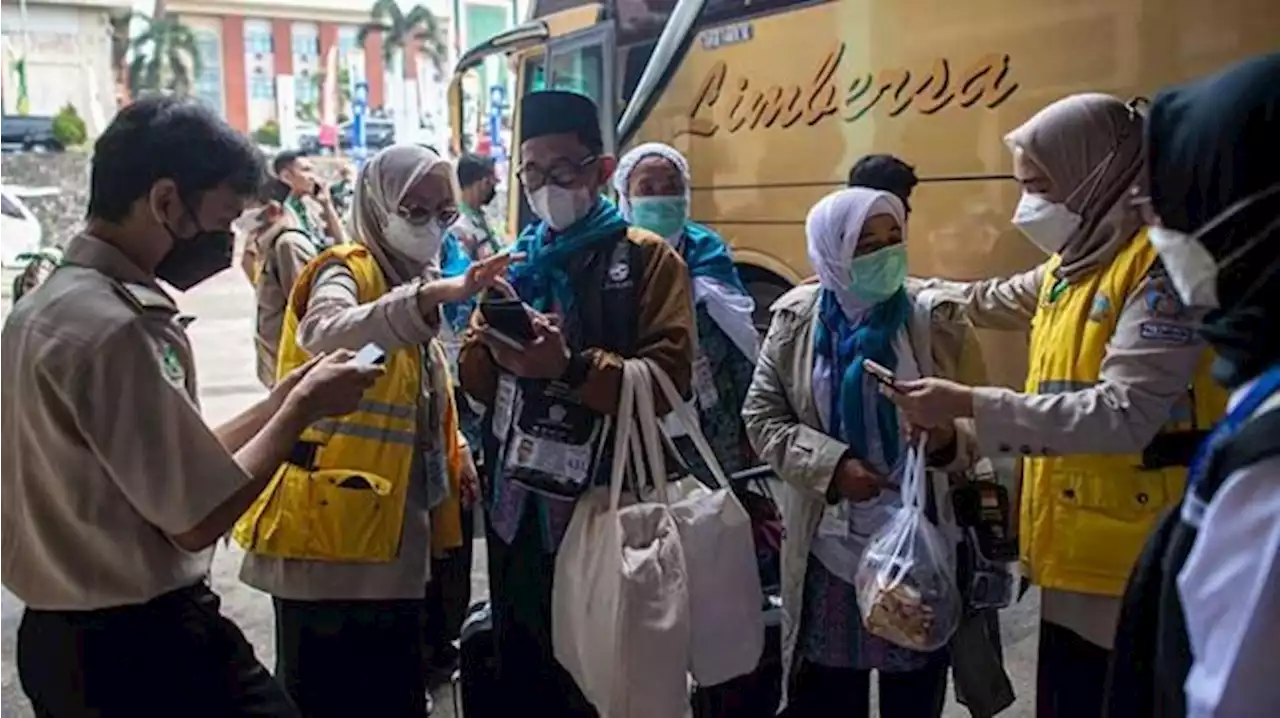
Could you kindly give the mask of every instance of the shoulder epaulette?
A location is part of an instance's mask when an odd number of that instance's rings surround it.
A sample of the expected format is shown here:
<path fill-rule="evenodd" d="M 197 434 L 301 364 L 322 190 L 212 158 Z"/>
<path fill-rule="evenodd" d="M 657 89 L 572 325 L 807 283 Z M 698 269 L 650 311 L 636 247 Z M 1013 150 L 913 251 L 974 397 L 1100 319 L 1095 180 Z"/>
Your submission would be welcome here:
<path fill-rule="evenodd" d="M 112 284 L 117 294 L 140 313 L 147 312 L 161 312 L 173 314 L 178 313 L 178 308 L 168 296 L 156 289 L 139 283 L 116 282 Z"/>

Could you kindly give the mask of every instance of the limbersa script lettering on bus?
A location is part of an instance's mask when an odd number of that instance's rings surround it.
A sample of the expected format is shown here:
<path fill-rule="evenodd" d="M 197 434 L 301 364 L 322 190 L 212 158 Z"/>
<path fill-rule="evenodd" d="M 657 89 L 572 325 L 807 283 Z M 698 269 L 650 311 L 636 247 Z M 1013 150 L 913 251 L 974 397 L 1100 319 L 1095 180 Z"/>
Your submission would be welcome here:
<path fill-rule="evenodd" d="M 711 138 L 722 132 L 792 127 L 802 122 L 810 127 L 838 115 L 844 122 L 856 122 L 878 107 L 894 118 L 911 109 L 930 116 L 952 105 L 964 109 L 980 106 L 991 110 L 1006 102 L 1020 86 L 1011 79 L 1011 56 L 989 52 L 956 73 L 950 58 L 938 57 L 926 73 L 904 68 L 889 68 L 876 72 L 854 73 L 848 83 L 841 81 L 840 70 L 847 46 L 843 41 L 825 55 L 807 83 L 765 85 L 753 76 L 731 76 L 729 64 L 722 59 L 713 64 L 703 81 L 687 114 L 688 126 L 675 134 Z"/>

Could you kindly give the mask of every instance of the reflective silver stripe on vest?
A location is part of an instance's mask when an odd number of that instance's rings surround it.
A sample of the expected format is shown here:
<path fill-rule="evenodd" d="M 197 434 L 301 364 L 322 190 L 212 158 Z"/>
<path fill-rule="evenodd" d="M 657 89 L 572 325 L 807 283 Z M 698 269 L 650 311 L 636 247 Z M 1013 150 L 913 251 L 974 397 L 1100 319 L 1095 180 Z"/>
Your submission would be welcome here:
<path fill-rule="evenodd" d="M 398 405 L 382 402 L 370 400 L 361 400 L 358 405 L 358 411 L 379 414 L 399 419 L 409 419 L 413 418 L 416 408 L 411 406 Z"/>
<path fill-rule="evenodd" d="M 313 430 L 330 436 L 337 435 L 343 435 L 372 440 L 382 443 L 412 445 L 416 443 L 416 435 L 412 432 L 392 429 L 382 429 L 351 422 L 341 421 L 333 419 L 324 419 L 312 425 Z"/>
<path fill-rule="evenodd" d="M 1042 394 L 1053 394 L 1074 392 L 1090 388 L 1096 385 L 1096 382 L 1091 381 L 1069 380 L 1047 380 L 1040 382 L 1037 388 L 1037 393 Z"/>

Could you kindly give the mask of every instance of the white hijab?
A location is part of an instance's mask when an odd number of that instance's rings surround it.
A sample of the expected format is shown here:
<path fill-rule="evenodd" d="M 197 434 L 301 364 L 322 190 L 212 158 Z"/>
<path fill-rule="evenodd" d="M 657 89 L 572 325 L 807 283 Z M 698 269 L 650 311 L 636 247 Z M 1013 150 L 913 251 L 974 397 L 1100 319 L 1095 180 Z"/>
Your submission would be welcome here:
<path fill-rule="evenodd" d="M 754 299 L 710 277 L 698 276 L 693 279 L 694 305 L 703 304 L 711 317 L 743 354 L 754 363 L 758 358 L 759 337 L 754 324 Z M 687 159 L 675 148 L 661 142 L 652 142 L 639 145 L 622 156 L 611 180 L 618 195 L 618 210 L 629 223 L 633 218 L 629 182 L 634 171 L 643 160 L 652 157 L 660 157 L 672 163 L 681 174 L 686 202 L 690 199 L 691 174 Z M 683 252 L 682 234 L 664 239 L 679 251 Z"/>
<path fill-rule="evenodd" d="M 649 157 L 661 157 L 671 162 L 681 174 L 686 201 L 690 196 L 691 173 L 687 159 L 675 148 L 661 142 L 651 142 L 642 144 L 625 153 L 620 159 L 612 179 L 613 185 L 618 195 L 618 208 L 623 217 L 629 222 L 633 220 L 629 183 L 631 176 L 640 162 Z M 670 242 L 673 238 L 667 238 Z"/>
<path fill-rule="evenodd" d="M 869 218 L 886 214 L 895 218 L 902 229 L 904 243 L 906 239 L 905 210 L 900 200 L 891 193 L 862 187 L 853 187 L 836 191 L 823 198 L 810 210 L 805 224 L 808 256 L 822 288 L 833 292 L 842 310 L 851 322 L 856 322 L 872 306 L 851 293 L 848 288 L 851 274 L 850 265 L 864 225 Z"/>

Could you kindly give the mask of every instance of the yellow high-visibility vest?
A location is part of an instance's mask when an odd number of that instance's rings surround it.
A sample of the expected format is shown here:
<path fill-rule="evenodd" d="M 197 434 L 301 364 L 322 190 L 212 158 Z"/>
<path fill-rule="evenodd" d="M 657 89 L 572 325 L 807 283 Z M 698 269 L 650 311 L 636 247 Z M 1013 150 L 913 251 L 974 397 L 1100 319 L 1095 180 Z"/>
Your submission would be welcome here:
<path fill-rule="evenodd" d="M 1186 480 L 1186 467 L 1144 469 L 1141 455 L 1096 454 L 1024 458 L 1020 516 L 1021 557 L 1032 581 L 1047 588 L 1119 597 L 1152 527 L 1163 510 L 1180 499 Z M 1062 287 L 1053 272 L 1060 259 L 1054 256 L 1046 273 L 1031 331 L 1029 366 L 1025 392 L 1043 394 L 1074 391 L 1097 384 L 1109 341 L 1116 330 L 1120 311 L 1158 258 L 1143 229 L 1107 268 Z M 1208 428 L 1224 414 L 1227 394 L 1208 374 L 1213 355 L 1207 348 L 1189 387 L 1186 400 L 1179 403 L 1162 432 Z"/>
<path fill-rule="evenodd" d="M 324 561 L 387 562 L 397 555 L 417 437 L 417 407 L 421 392 L 423 361 L 420 346 L 415 344 L 387 353 L 385 373 L 365 394 L 356 413 L 317 422 L 304 431 L 289 461 L 282 465 L 265 489 L 235 525 L 232 536 L 247 551 L 270 556 Z M 329 248 L 305 267 L 290 293 L 278 352 L 277 379 L 309 359 L 296 341 L 297 326 L 305 310 L 317 271 L 335 258 L 344 262 L 355 278 L 359 303 L 370 303 L 388 292 L 387 281 L 372 254 L 362 245 L 350 244 Z"/>

